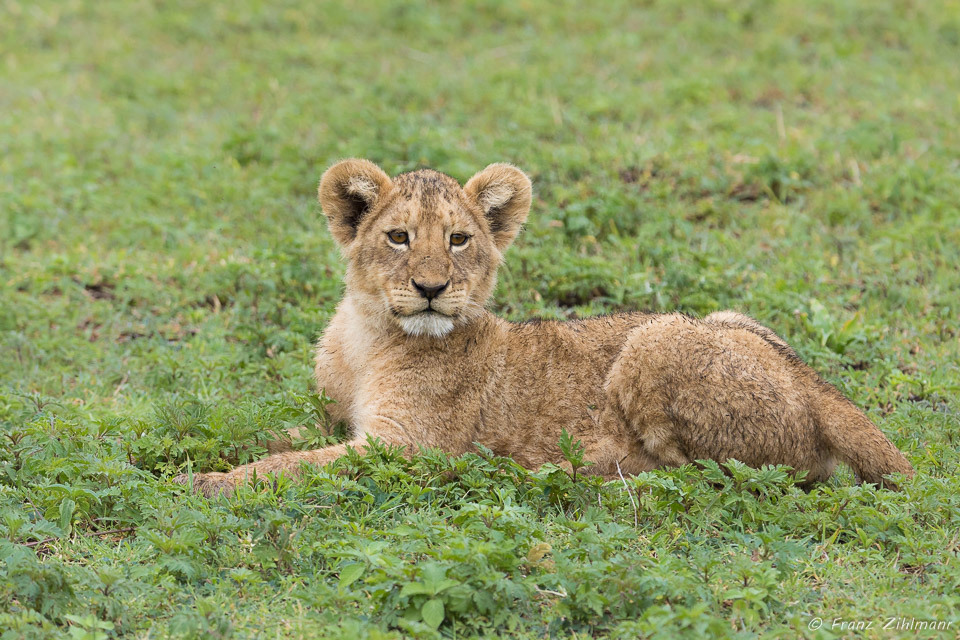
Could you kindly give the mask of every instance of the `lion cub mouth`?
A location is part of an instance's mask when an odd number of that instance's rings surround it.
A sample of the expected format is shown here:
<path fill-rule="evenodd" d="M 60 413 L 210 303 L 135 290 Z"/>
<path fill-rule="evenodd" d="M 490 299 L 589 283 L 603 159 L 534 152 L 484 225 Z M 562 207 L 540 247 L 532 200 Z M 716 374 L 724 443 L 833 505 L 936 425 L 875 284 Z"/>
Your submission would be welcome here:
<path fill-rule="evenodd" d="M 404 333 L 411 336 L 428 336 L 440 338 L 448 334 L 454 327 L 454 320 L 449 316 L 429 307 L 412 314 L 398 317 L 399 324 Z"/>
<path fill-rule="evenodd" d="M 435 315 L 445 317 L 450 317 L 449 315 L 432 307 L 429 307 L 418 310 L 409 312 L 402 312 L 395 309 L 390 309 L 391 314 L 398 319 L 407 318 L 411 318 L 419 316 L 424 316 Z"/>

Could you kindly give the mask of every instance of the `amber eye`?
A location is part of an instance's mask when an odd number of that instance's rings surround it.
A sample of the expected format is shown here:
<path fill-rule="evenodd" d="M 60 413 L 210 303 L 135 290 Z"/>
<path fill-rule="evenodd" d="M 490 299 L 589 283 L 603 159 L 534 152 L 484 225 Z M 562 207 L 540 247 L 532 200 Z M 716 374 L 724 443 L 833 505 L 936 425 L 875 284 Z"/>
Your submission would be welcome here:
<path fill-rule="evenodd" d="M 399 230 L 394 230 L 387 233 L 391 242 L 398 244 L 404 244 L 408 242 L 408 236 L 407 232 Z"/>
<path fill-rule="evenodd" d="M 450 242 L 452 246 L 461 246 L 465 244 L 468 240 L 468 236 L 464 234 L 460 233 L 453 233 L 450 237 Z"/>

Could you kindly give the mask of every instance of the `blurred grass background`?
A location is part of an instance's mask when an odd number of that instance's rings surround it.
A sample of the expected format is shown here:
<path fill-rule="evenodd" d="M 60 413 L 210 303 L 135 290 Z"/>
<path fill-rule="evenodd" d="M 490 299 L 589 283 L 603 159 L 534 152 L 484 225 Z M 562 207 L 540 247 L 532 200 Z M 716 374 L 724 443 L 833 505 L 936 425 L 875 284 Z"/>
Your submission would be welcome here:
<path fill-rule="evenodd" d="M 691 2 L 329 2 L 0 2 L 0 416 L 10 442 L 4 463 L 29 450 L 15 434 L 55 424 L 88 456 L 104 457 L 102 434 L 116 432 L 130 462 L 149 471 L 173 472 L 190 458 L 215 469 L 253 456 L 270 419 L 311 387 L 310 350 L 339 300 L 343 267 L 315 204 L 315 186 L 322 169 L 343 156 L 367 157 L 391 173 L 429 166 L 464 180 L 491 161 L 510 161 L 529 172 L 536 188 L 529 228 L 507 255 L 493 309 L 507 317 L 575 317 L 622 309 L 682 310 L 696 315 L 730 307 L 753 315 L 789 339 L 806 359 L 861 405 L 909 455 L 919 471 L 918 490 L 939 496 L 943 527 L 956 529 L 960 372 L 960 132 L 960 3 L 953 1 L 765 2 L 710 0 Z M 94 476 L 43 467 L 10 481 L 4 504 L 34 523 L 43 519 L 29 507 L 55 483 L 98 482 Z M 918 578 L 873 585 L 860 569 L 866 595 L 843 606 L 876 613 L 908 597 L 935 599 L 950 588 Z M 957 539 L 944 532 L 931 538 L 929 566 L 956 569 Z M 145 523 L 137 488 L 118 506 L 131 526 Z M 783 622 L 768 611 L 739 629 L 760 631 Z M 163 477 L 145 480 L 150 492 L 170 493 Z M 882 547 L 880 565 L 899 555 L 899 547 Z M 98 527 L 78 514 L 68 528 Z M 152 433 L 135 456 L 130 439 Z M 61 614 L 48 629 L 68 628 Z M 239 438 L 247 454 L 230 450 Z"/>

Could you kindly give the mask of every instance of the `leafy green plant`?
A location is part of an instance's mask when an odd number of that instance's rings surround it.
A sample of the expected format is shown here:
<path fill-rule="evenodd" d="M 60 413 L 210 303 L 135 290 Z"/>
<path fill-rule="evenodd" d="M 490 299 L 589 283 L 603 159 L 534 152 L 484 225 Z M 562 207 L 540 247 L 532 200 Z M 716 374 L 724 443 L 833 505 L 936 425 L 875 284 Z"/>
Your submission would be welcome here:
<path fill-rule="evenodd" d="M 571 467 L 570 475 L 573 482 L 576 482 L 576 478 L 577 470 L 584 468 L 592 464 L 590 461 L 585 460 L 585 448 L 581 441 L 573 439 L 566 429 L 562 429 L 558 445 L 564 458 Z"/>
<path fill-rule="evenodd" d="M 72 624 L 68 627 L 69 637 L 73 640 L 107 640 L 109 636 L 108 632 L 114 630 L 114 625 L 110 622 L 98 620 L 94 615 L 80 616 L 67 614 L 64 618 Z"/>
<path fill-rule="evenodd" d="M 871 332 L 869 327 L 865 326 L 862 318 L 857 314 L 842 322 L 838 321 L 830 312 L 823 303 L 815 299 L 811 299 L 808 304 L 809 311 L 800 315 L 809 333 L 818 341 L 821 346 L 826 347 L 842 357 L 853 344 L 867 342 Z"/>
<path fill-rule="evenodd" d="M 333 423 L 325 408 L 335 401 L 327 396 L 323 389 L 318 393 L 309 393 L 297 396 L 299 409 L 295 410 L 290 417 L 290 428 L 299 428 L 298 435 L 293 442 L 294 448 L 300 450 L 311 450 L 334 444 L 346 438 L 346 425 L 342 423 Z"/>

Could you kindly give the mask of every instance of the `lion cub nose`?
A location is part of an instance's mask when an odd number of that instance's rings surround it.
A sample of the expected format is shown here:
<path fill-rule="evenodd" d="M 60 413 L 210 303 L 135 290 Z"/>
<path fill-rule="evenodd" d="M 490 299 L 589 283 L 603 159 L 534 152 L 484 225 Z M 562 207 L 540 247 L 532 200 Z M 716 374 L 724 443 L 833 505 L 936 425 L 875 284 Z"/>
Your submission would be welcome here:
<path fill-rule="evenodd" d="M 415 289 L 419 291 L 422 296 L 429 300 L 433 299 L 442 293 L 449 285 L 449 280 L 441 285 L 423 284 L 418 283 L 414 278 L 411 281 Z"/>

